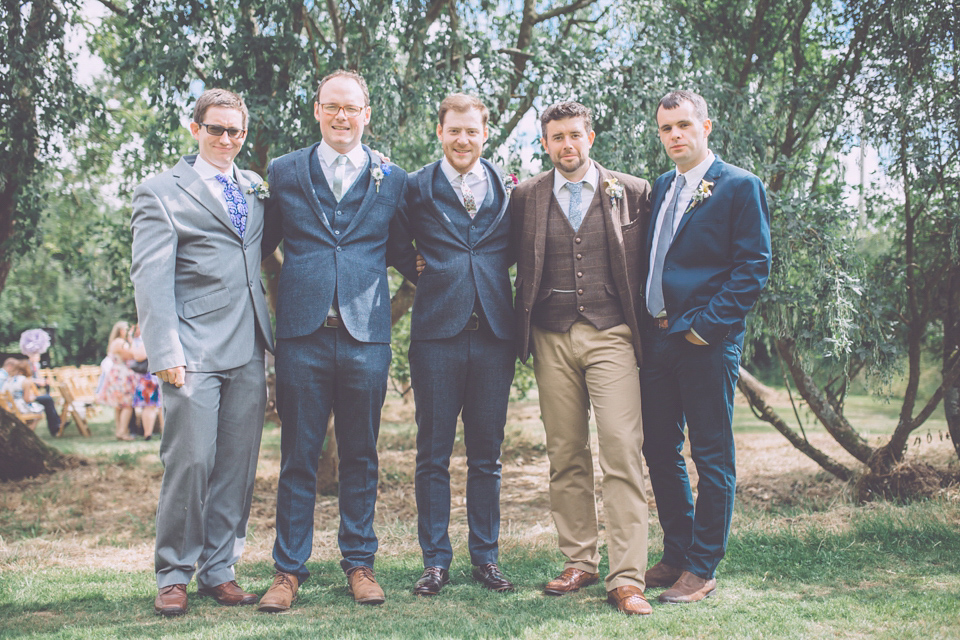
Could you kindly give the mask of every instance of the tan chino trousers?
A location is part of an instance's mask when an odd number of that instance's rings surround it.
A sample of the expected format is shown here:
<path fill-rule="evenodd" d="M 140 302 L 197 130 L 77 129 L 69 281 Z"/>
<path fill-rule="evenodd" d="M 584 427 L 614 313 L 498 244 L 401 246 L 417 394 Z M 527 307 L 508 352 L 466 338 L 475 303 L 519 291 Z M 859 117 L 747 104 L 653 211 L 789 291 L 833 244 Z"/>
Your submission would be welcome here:
<path fill-rule="evenodd" d="M 593 462 L 588 421 L 589 407 L 592 402 L 596 418 L 610 570 L 604 581 L 607 591 L 630 584 L 644 588 L 644 574 L 647 562 L 648 508 L 641 458 L 642 437 L 639 374 L 629 327 L 624 324 L 599 332 L 588 322 L 580 319 L 564 334 L 532 327 L 534 366 L 550 464 L 550 489 L 551 507 L 559 538 L 559 547 L 568 559 L 564 567 L 596 573 L 600 562 Z"/>

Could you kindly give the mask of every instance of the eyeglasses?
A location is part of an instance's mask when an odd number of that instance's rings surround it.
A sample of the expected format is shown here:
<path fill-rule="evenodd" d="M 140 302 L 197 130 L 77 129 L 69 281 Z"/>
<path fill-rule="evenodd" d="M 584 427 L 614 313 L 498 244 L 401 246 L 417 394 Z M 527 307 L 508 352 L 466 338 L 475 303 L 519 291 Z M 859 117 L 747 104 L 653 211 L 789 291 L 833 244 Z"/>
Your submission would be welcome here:
<path fill-rule="evenodd" d="M 332 103 L 320 104 L 322 112 L 331 116 L 337 116 L 342 109 L 345 115 L 345 116 L 351 118 L 359 116 L 363 109 L 363 107 L 354 105 L 348 105 L 342 106 Z"/>
<path fill-rule="evenodd" d="M 221 137 L 225 131 L 231 139 L 237 139 L 241 138 L 246 134 L 246 129 L 228 128 L 215 124 L 197 123 L 201 127 L 205 127 L 208 134 L 215 137 Z"/>

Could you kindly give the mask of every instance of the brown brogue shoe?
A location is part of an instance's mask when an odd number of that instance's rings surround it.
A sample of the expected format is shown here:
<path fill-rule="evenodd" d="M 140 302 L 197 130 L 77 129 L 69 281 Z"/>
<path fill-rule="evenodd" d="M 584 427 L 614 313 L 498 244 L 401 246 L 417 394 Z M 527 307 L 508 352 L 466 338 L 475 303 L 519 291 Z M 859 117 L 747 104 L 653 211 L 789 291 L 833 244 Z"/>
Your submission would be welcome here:
<path fill-rule="evenodd" d="M 275 613 L 289 610 L 296 598 L 299 586 L 298 578 L 293 574 L 277 571 L 274 577 L 273 583 L 266 593 L 261 597 L 258 608 L 261 611 Z"/>
<path fill-rule="evenodd" d="M 245 592 L 235 580 L 220 584 L 214 587 L 198 589 L 198 594 L 212 597 L 219 604 L 225 606 L 252 605 L 257 603 L 258 597 L 253 593 Z"/>
<path fill-rule="evenodd" d="M 674 585 L 659 596 L 660 603 L 691 603 L 699 601 L 714 594 L 716 590 L 717 579 L 704 579 L 688 571 L 684 571 Z"/>
<path fill-rule="evenodd" d="M 608 591 L 608 602 L 616 606 L 619 611 L 628 615 L 649 615 L 653 611 L 652 607 L 646 599 L 641 589 L 634 585 L 628 585 Z"/>
<path fill-rule="evenodd" d="M 377 605 L 382 604 L 385 600 L 385 595 L 382 589 L 375 579 L 373 570 L 369 567 L 363 566 L 359 566 L 350 570 L 347 575 L 348 581 L 348 592 L 354 597 L 355 603 L 367 605 Z"/>
<path fill-rule="evenodd" d="M 544 590 L 544 594 L 557 596 L 578 591 L 582 588 L 595 584 L 598 580 L 598 574 L 585 571 L 573 568 L 566 568 L 558 577 L 547 583 Z"/>
<path fill-rule="evenodd" d="M 479 582 L 488 589 L 495 592 L 506 592 L 514 590 L 514 585 L 502 575 L 498 566 L 495 562 L 474 566 L 472 573 L 473 578 Z"/>
<path fill-rule="evenodd" d="M 188 608 L 186 588 L 186 584 L 174 584 L 159 588 L 154 605 L 154 609 L 156 614 L 170 617 L 184 615 Z"/>
<path fill-rule="evenodd" d="M 444 585 L 448 584 L 450 580 L 448 570 L 437 566 L 425 568 L 424 572 L 415 585 L 413 592 L 415 595 L 426 596 L 433 596 L 438 594 Z"/>
<path fill-rule="evenodd" d="M 645 584 L 646 588 L 651 588 L 670 587 L 679 579 L 682 573 L 681 569 L 664 563 L 661 560 L 645 572 Z"/>

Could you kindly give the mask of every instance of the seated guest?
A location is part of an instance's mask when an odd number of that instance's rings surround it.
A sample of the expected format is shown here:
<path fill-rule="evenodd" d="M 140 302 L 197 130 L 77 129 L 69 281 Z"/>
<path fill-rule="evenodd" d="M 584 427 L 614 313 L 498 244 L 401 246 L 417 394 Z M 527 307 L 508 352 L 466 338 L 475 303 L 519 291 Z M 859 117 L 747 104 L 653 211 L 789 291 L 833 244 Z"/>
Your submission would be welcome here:
<path fill-rule="evenodd" d="M 55 406 L 55 402 L 51 396 L 39 394 L 33 381 L 31 367 L 29 361 L 10 357 L 6 359 L 0 371 L 0 390 L 10 392 L 19 411 L 26 413 L 37 413 L 41 411 L 45 413 L 49 431 L 54 437 L 60 434 L 60 419 Z"/>

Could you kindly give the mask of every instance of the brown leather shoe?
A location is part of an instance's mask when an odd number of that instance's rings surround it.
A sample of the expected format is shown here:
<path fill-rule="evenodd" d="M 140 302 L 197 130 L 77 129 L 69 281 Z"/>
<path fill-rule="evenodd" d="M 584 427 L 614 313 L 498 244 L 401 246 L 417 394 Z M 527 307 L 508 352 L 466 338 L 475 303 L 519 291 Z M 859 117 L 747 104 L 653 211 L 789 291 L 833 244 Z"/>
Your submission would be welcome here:
<path fill-rule="evenodd" d="M 359 604 L 372 605 L 377 605 L 382 604 L 385 600 L 384 592 L 375 579 L 373 570 L 365 566 L 359 566 L 354 568 L 347 574 L 348 582 L 348 592 L 353 596 L 355 601 Z"/>
<path fill-rule="evenodd" d="M 608 591 L 608 602 L 617 607 L 620 612 L 630 615 L 649 615 L 653 611 L 652 607 L 646 599 L 641 589 L 634 585 L 628 585 Z"/>
<path fill-rule="evenodd" d="M 680 568 L 671 566 L 660 561 L 645 572 L 645 584 L 646 588 L 670 587 L 680 578 L 682 571 Z"/>
<path fill-rule="evenodd" d="M 274 577 L 273 583 L 266 593 L 261 597 L 258 608 L 261 611 L 275 613 L 289 610 L 292 604 L 296 599 L 299 586 L 298 578 L 293 574 L 277 571 Z"/>
<path fill-rule="evenodd" d="M 598 574 L 588 572 L 573 568 L 566 568 L 558 577 L 547 583 L 544 590 L 544 594 L 557 596 L 578 591 L 580 589 L 595 584 L 598 580 Z"/>
<path fill-rule="evenodd" d="M 450 580 L 448 570 L 437 566 L 433 566 L 425 569 L 421 577 L 417 582 L 413 591 L 414 595 L 427 596 L 433 596 L 438 594 L 444 585 L 448 584 Z"/>
<path fill-rule="evenodd" d="M 165 616 L 175 616 L 184 615 L 188 608 L 186 588 L 186 584 L 173 584 L 159 589 L 154 605 L 155 613 Z"/>
<path fill-rule="evenodd" d="M 485 587 L 490 590 L 496 592 L 506 592 L 514 590 L 514 585 L 502 575 L 498 566 L 496 563 L 488 563 L 473 567 L 472 576 Z"/>
<path fill-rule="evenodd" d="M 716 590 L 716 579 L 704 579 L 688 571 L 684 571 L 674 585 L 669 589 L 660 594 L 659 601 L 665 603 L 691 603 L 699 601 L 714 594 Z"/>
<path fill-rule="evenodd" d="M 198 589 L 198 594 L 213 597 L 218 604 L 225 606 L 250 605 L 256 604 L 258 599 L 255 593 L 246 592 L 234 581 L 230 581 L 221 584 L 214 587 Z"/>

